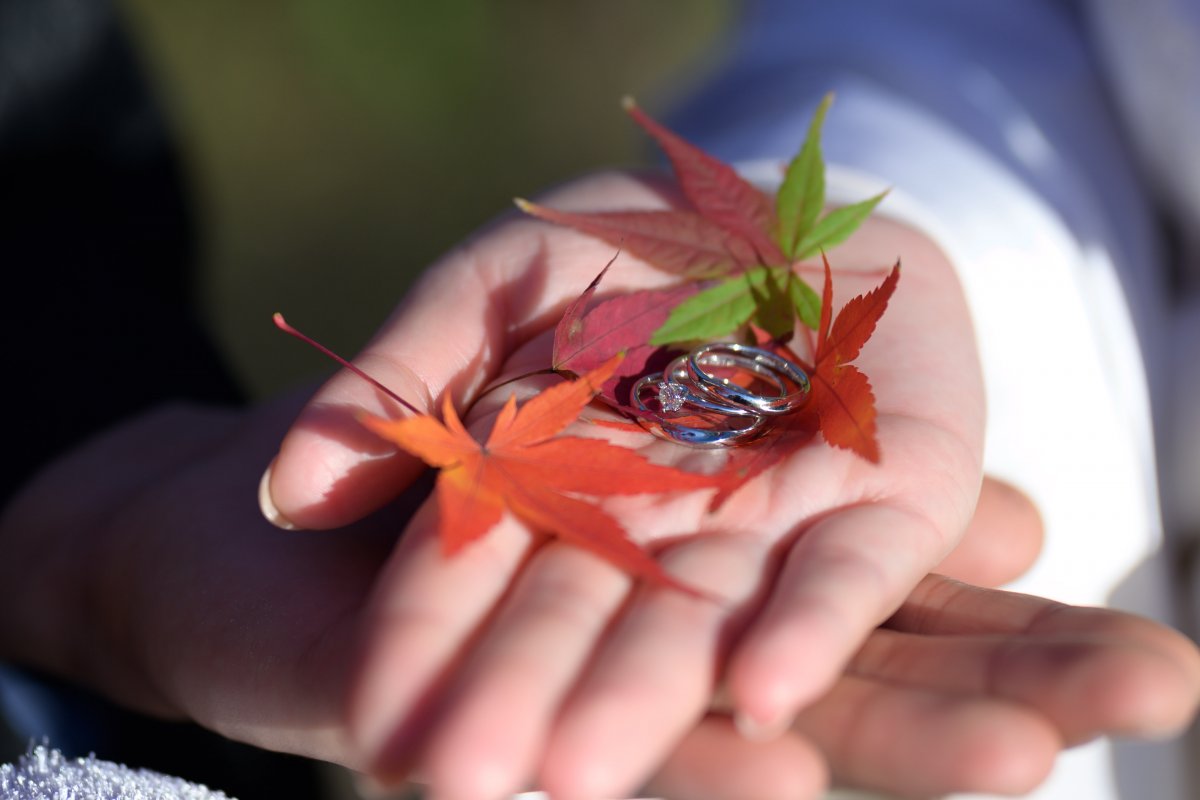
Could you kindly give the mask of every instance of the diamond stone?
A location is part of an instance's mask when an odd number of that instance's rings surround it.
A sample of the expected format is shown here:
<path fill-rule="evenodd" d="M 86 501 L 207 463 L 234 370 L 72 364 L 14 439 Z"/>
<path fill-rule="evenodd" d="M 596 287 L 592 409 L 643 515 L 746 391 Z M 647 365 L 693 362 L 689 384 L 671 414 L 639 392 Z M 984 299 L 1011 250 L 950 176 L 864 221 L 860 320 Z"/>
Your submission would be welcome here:
<path fill-rule="evenodd" d="M 678 384 L 668 381 L 660 386 L 658 393 L 658 401 L 662 410 L 669 412 L 676 412 L 682 409 L 687 396 L 686 390 Z"/>

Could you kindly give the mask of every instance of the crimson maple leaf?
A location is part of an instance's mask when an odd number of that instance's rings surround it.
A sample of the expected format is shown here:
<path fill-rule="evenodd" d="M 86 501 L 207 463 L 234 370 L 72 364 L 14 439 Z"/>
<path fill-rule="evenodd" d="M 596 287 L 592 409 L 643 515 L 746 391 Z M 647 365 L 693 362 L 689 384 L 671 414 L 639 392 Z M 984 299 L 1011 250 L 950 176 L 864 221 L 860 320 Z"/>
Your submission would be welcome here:
<path fill-rule="evenodd" d="M 825 280 L 812 366 L 764 330 L 752 325 L 760 346 L 774 347 L 807 370 L 812 382 L 812 392 L 805 414 L 779 420 L 769 441 L 731 454 L 725 473 L 725 483 L 715 500 L 718 505 L 732 489 L 810 440 L 818 428 L 830 445 L 852 451 L 875 464 L 881 459 L 875 429 L 876 413 L 874 396 L 867 376 L 851 364 L 874 331 L 899 281 L 899 261 L 878 288 L 850 300 L 834 317 L 832 313 L 833 274 L 827 258 L 823 255 Z M 620 372 L 621 378 L 630 379 L 663 367 L 676 351 L 638 343 L 664 315 L 664 303 L 678 300 L 675 291 L 690 289 L 687 285 L 673 289 L 636 292 L 618 296 L 585 311 L 602 278 L 612 265 L 611 261 L 577 299 L 568 306 L 556 329 L 553 360 L 555 371 L 570 371 L 612 356 L 616 351 L 636 353 L 634 364 Z M 636 415 L 627 391 L 623 392 L 610 379 L 602 391 L 606 401 L 630 415 Z"/>
<path fill-rule="evenodd" d="M 507 510 L 537 532 L 549 534 L 598 554 L 633 575 L 698 596 L 708 596 L 672 577 L 644 550 L 631 540 L 618 522 L 587 497 L 691 490 L 715 486 L 713 478 L 650 463 L 633 451 L 599 439 L 557 435 L 578 416 L 616 369 L 621 359 L 619 355 L 581 377 L 545 390 L 519 408 L 513 395 L 503 407 L 485 444 L 480 444 L 466 431 L 448 395 L 443 404 L 443 422 L 425 414 L 398 420 L 367 416 L 362 419 L 368 428 L 440 470 L 436 484 L 443 552 L 451 555 L 488 532 Z"/>
<path fill-rule="evenodd" d="M 832 319 L 832 271 L 824 258 L 825 278 L 821 319 L 816 336 L 814 364 L 810 365 L 785 345 L 772 342 L 764 331 L 759 331 L 759 346 L 772 347 L 802 367 L 811 378 L 811 396 L 802 412 L 782 418 L 767 438 L 754 445 L 733 450 L 720 476 L 722 485 L 711 501 L 713 508 L 719 507 L 739 487 L 808 443 L 819 430 L 829 445 L 849 450 L 874 463 L 879 463 L 880 453 L 876 432 L 876 411 L 874 395 L 866 375 L 851 364 L 874 331 L 899 280 L 900 268 L 897 262 L 880 286 L 864 295 L 855 296 Z"/>
<path fill-rule="evenodd" d="M 616 371 L 604 384 L 600 393 L 601 399 L 619 409 L 631 410 L 631 388 L 636 379 L 648 371 L 664 368 L 677 351 L 657 345 L 648 344 L 651 335 L 669 315 L 673 307 L 697 292 L 693 284 L 621 294 L 592 305 L 592 300 L 603 278 L 616 259 L 615 255 L 578 298 L 568 305 L 556 327 L 552 353 L 552 371 L 573 377 L 598 366 L 620 352 L 625 356 Z"/>
<path fill-rule="evenodd" d="M 825 274 L 821 319 L 818 327 L 813 368 L 809 371 L 812 381 L 811 409 L 819 416 L 821 433 L 830 445 L 851 450 L 869 461 L 878 463 L 880 456 L 876 433 L 876 411 L 873 393 L 867 376 L 851 364 L 874 331 L 898 283 L 901 265 L 898 261 L 880 286 L 863 295 L 856 296 L 843 307 L 831 324 L 832 274 L 827 257 L 823 258 Z"/>

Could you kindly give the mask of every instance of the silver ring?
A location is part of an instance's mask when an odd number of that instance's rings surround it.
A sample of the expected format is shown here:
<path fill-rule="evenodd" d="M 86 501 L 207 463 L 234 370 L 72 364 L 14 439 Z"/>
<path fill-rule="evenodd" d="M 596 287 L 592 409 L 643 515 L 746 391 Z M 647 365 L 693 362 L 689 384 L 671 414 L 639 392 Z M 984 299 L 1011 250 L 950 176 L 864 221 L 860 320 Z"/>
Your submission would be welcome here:
<path fill-rule="evenodd" d="M 686 353 L 672 361 L 662 373 L 662 381 L 658 390 L 659 403 L 662 410 L 672 412 L 681 410 L 684 405 L 727 416 L 761 416 L 761 411 L 737 405 L 697 386 L 691 381 L 686 362 L 688 357 Z M 787 388 L 780 377 L 775 373 L 765 369 L 750 359 L 740 356 L 726 356 L 717 366 L 736 366 L 757 374 L 776 385 L 781 395 L 787 392 Z"/>
<path fill-rule="evenodd" d="M 669 381 L 662 375 L 651 374 L 642 377 L 634 384 L 631 395 L 636 408 L 646 416 L 638 416 L 639 423 L 653 434 L 666 440 L 701 448 L 717 448 L 735 446 L 746 443 L 760 436 L 765 429 L 766 417 L 760 414 L 746 413 L 739 409 L 735 415 L 729 405 L 708 402 L 702 399 L 683 384 Z M 668 387 L 681 388 L 690 395 L 686 403 L 723 418 L 730 418 L 746 424 L 740 426 L 724 427 L 717 425 L 710 427 L 691 426 L 672 421 L 661 411 L 656 412 L 647 405 L 642 396 L 646 389 L 653 386 L 657 388 L 657 393 L 660 398 Z"/>
<path fill-rule="evenodd" d="M 807 401 L 811 386 L 807 374 L 791 361 L 765 349 L 729 342 L 714 342 L 697 347 L 685 358 L 686 369 L 691 383 L 714 398 L 761 415 L 781 415 L 796 411 Z M 775 396 L 760 394 L 743 387 L 726 378 L 721 378 L 706 371 L 703 365 L 727 365 L 740 366 L 743 359 L 779 376 L 779 394 Z M 740 359 L 733 364 L 721 363 L 735 358 Z M 796 388 L 790 388 L 785 384 L 785 380 Z M 754 369 L 759 375 L 767 374 Z"/>

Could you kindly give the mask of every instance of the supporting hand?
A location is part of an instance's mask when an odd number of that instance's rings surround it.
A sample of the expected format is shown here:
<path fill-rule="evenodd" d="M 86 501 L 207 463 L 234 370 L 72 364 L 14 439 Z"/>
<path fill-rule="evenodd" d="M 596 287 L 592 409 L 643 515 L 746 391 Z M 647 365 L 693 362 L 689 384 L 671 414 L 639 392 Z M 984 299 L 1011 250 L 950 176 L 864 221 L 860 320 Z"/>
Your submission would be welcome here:
<path fill-rule="evenodd" d="M 858 362 L 871 377 L 878 400 L 882 466 L 814 442 L 741 489 L 717 514 L 707 514 L 707 495 L 612 504 L 643 542 L 695 533 L 663 553 L 661 561 L 679 577 L 729 599 L 724 607 L 664 591 L 633 592 L 626 577 L 591 556 L 554 542 L 530 554 L 531 533 L 513 519 L 504 520 L 484 540 L 450 560 L 438 554 L 434 509 L 419 512 L 383 573 L 370 607 L 369 642 L 353 700 L 352 725 L 359 746 L 378 754 L 373 767 L 382 773 L 402 771 L 420 744 L 429 775 L 449 794 L 492 796 L 518 788 L 538 769 L 545 784 L 564 794 L 620 794 L 642 780 L 704 712 L 716 675 L 728 664 L 728 688 L 744 728 L 784 730 L 798 711 L 828 690 L 870 631 L 892 613 L 911 589 L 952 549 L 974 507 L 980 476 L 983 415 L 979 370 L 963 296 L 947 259 L 920 233 L 876 219 L 833 255 L 840 301 L 873 287 L 899 255 L 905 274 L 886 316 Z M 478 398 L 495 378 L 547 366 L 548 334 L 564 306 L 611 256 L 608 247 L 579 234 L 525 220 L 504 220 L 437 264 L 356 361 L 374 376 L 426 409 L 448 390 L 478 428 L 502 397 Z M 281 516 L 306 528 L 345 524 L 381 505 L 423 468 L 413 459 L 371 439 L 352 418 L 352 410 L 394 413 L 368 384 L 342 373 L 318 394 L 285 440 L 271 476 L 270 497 Z M 624 175 L 606 175 L 572 184 L 551 201 L 557 208 L 661 207 L 667 190 Z M 609 291 L 663 285 L 671 277 L 632 260 L 608 278 Z"/>

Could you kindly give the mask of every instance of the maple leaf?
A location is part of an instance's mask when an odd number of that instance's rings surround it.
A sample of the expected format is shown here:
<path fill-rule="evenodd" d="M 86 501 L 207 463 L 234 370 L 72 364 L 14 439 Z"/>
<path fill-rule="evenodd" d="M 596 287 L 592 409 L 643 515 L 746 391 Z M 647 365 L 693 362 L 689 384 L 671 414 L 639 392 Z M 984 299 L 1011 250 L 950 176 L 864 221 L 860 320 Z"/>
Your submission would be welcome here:
<path fill-rule="evenodd" d="M 666 319 L 672 308 L 696 292 L 694 284 L 684 284 L 664 289 L 635 291 L 608 299 L 589 307 L 598 286 L 615 260 L 615 255 L 578 298 L 567 306 L 555 330 L 552 354 L 552 371 L 572 378 L 599 366 L 618 353 L 626 354 L 617 369 L 601 388 L 600 399 L 627 412 L 632 406 L 630 392 L 637 378 L 654 368 L 662 370 L 678 351 L 647 342 L 650 336 Z"/>
<path fill-rule="evenodd" d="M 692 209 L 664 211 L 624 211 L 597 213 L 563 212 L 518 199 L 517 206 L 534 217 L 573 228 L 624 247 L 648 263 L 691 279 L 725 278 L 681 304 L 652 335 L 657 345 L 725 337 L 752 320 L 781 338 L 790 335 L 796 319 L 814 330 L 818 323 L 820 298 L 791 268 L 797 261 L 844 242 L 881 200 L 884 194 L 821 215 L 825 202 L 824 164 L 819 143 L 823 121 L 833 97 L 829 95 L 819 106 L 799 152 L 789 165 L 774 202 L 731 168 L 657 123 L 628 98 L 624 103 L 627 112 L 660 146 L 671 163 L 684 196 Z"/>
<path fill-rule="evenodd" d="M 719 339 L 753 321 L 776 337 L 790 336 L 796 317 L 814 325 L 819 313 L 819 298 L 796 274 L 786 267 L 757 267 L 723 280 L 678 304 L 649 340 L 653 344 L 669 344 L 679 342 Z"/>
<path fill-rule="evenodd" d="M 896 288 L 900 273 L 899 260 L 881 285 L 866 294 L 853 297 L 839 312 L 831 325 L 832 277 L 828 259 L 823 257 L 825 276 L 821 316 L 818 328 L 813 368 L 809 371 L 812 382 L 811 408 L 819 416 L 821 433 L 830 445 L 851 450 L 874 464 L 880 460 L 876 431 L 876 412 L 873 393 L 866 375 L 848 363 L 856 358 L 874 330 Z"/>
<path fill-rule="evenodd" d="M 426 415 L 394 420 L 366 415 L 362 420 L 369 429 L 440 470 L 436 484 L 443 552 L 450 555 L 487 533 L 507 511 L 532 528 L 593 552 L 635 576 L 697 596 L 709 596 L 674 578 L 628 536 L 619 523 L 586 497 L 680 491 L 713 487 L 715 479 L 650 463 L 633 451 L 599 439 L 558 436 L 578 416 L 614 372 L 622 357 L 618 355 L 579 379 L 551 387 L 526 402 L 518 411 L 515 395 L 502 408 L 485 443 L 481 445 L 466 431 L 448 395 L 443 402 L 443 422 Z"/>
<path fill-rule="evenodd" d="M 771 236 L 775 225 L 775 217 L 770 200 L 765 194 L 742 178 L 734 169 L 678 136 L 645 114 L 631 98 L 624 98 L 623 105 L 632 118 L 655 139 L 670 161 L 685 196 L 700 214 L 720 226 L 751 241 L 763 264 L 781 264 L 784 256 Z"/>
<path fill-rule="evenodd" d="M 720 485 L 709 504 L 712 509 L 718 508 L 742 485 L 809 443 L 818 431 L 831 446 L 847 449 L 874 463 L 879 463 L 880 453 L 876 435 L 874 395 L 866 375 L 848 362 L 855 359 L 874 331 L 897 285 L 900 271 L 898 262 L 880 286 L 865 295 L 856 296 L 841 309 L 835 320 L 832 315 L 832 273 L 827 259 L 823 259 L 825 270 L 822 308 L 813 365 L 786 346 L 775 341 L 768 331 L 752 325 L 759 346 L 771 348 L 800 366 L 811 378 L 810 400 L 801 412 L 781 418 L 773 428 L 770 435 L 754 445 L 731 450 L 725 466 L 719 475 Z"/>
<path fill-rule="evenodd" d="M 655 211 L 580 213 L 565 212 L 536 204 L 522 198 L 513 201 L 523 212 L 543 220 L 573 228 L 628 250 L 644 260 L 666 271 L 697 279 L 722 275 L 758 263 L 758 255 L 748 240 L 717 225 L 696 212 L 684 211 Z"/>

